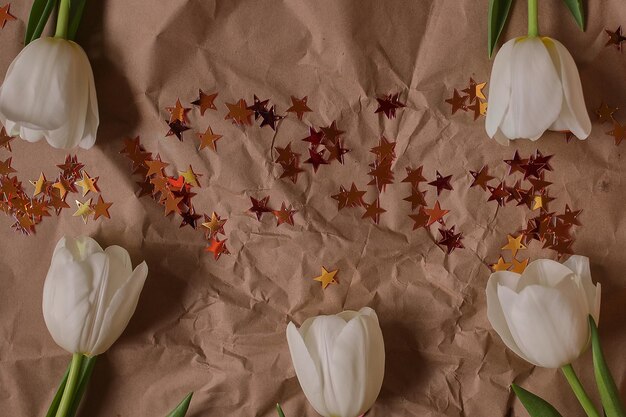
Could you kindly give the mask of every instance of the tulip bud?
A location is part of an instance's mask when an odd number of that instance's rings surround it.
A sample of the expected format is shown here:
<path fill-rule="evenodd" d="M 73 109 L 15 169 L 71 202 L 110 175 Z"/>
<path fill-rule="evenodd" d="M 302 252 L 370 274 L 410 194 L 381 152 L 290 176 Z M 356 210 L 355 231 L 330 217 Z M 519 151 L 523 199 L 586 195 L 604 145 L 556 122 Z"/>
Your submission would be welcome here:
<path fill-rule="evenodd" d="M 520 37 L 509 41 L 502 46 L 494 61 L 489 88 L 489 106 L 486 118 L 486 130 L 489 136 L 504 144 L 508 144 L 508 140 L 523 138 L 533 140 L 539 139 L 546 130 L 561 131 L 570 131 L 580 139 L 586 139 L 591 131 L 591 123 L 585 104 L 579 73 L 573 58 L 565 47 L 559 41 L 546 37 Z"/>
<path fill-rule="evenodd" d="M 104 251 L 96 241 L 88 237 L 71 238 L 63 237 L 56 246 L 44 285 L 42 306 L 45 322 L 55 342 L 70 353 L 78 353 L 90 356 L 94 356 L 104 353 L 118 338 L 126 327 L 135 309 L 148 272 L 147 266 L 144 261 L 133 270 L 128 252 L 119 246 L 110 246 Z"/>
<path fill-rule="evenodd" d="M 19 135 L 27 141 L 35 142 L 45 138 L 50 145 L 56 148 L 70 149 L 78 146 L 87 149 L 94 145 L 99 122 L 98 106 L 95 85 L 92 70 L 88 59 L 82 48 L 74 42 L 59 38 L 40 38 L 28 44 L 14 60 L 7 71 L 5 80 L 0 89 L 0 121 L 5 127 L 9 135 Z"/>
<path fill-rule="evenodd" d="M 560 368 L 573 362 L 587 349 L 590 339 L 589 314 L 598 322 L 600 309 L 601 287 L 599 283 L 594 287 L 591 277 L 588 258 L 581 256 L 573 256 L 563 264 L 550 260 L 537 260 L 529 264 L 522 275 L 507 271 L 494 272 L 489 279 L 486 290 L 489 321 L 506 345 L 520 357 L 538 366 L 549 368 Z"/>
<path fill-rule="evenodd" d="M 333 316 L 320 316 L 307 319 L 298 330 L 292 322 L 287 326 L 287 337 L 293 364 L 300 384 L 309 402 L 318 413 L 325 417 L 356 417 L 365 413 L 374 403 L 380 391 L 384 375 L 385 357 L 383 337 L 375 311 L 366 307 L 357 312 L 348 310 Z"/>

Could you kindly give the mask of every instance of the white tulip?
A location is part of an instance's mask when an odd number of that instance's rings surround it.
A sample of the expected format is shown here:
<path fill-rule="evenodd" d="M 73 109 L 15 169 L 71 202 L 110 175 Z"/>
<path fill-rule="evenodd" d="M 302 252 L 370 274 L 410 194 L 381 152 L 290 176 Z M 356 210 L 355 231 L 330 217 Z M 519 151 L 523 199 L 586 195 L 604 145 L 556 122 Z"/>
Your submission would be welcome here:
<path fill-rule="evenodd" d="M 96 241 L 88 237 L 71 238 L 63 237 L 56 246 L 45 282 L 43 293 L 43 312 L 46 325 L 56 343 L 69 352 L 95 356 L 105 352 L 119 337 L 127 325 L 134 312 L 148 272 L 147 266 L 144 261 L 133 270 L 128 252 L 119 246 L 110 246 L 104 251 Z"/>
<path fill-rule="evenodd" d="M 572 256 L 563 264 L 550 260 L 538 260 L 530 263 L 522 275 L 507 271 L 500 271 L 492 274 L 487 285 L 487 312 L 490 323 L 508 347 L 523 359 L 538 366 L 549 368 L 560 368 L 573 362 L 587 349 L 590 339 L 590 331 L 588 321 L 589 314 L 598 322 L 600 310 L 601 287 L 599 283 L 595 287 L 591 278 L 588 258 L 581 256 Z"/>
<path fill-rule="evenodd" d="M 370 308 L 365 307 L 358 312 L 352 311 L 345 311 L 337 315 L 312 317 L 306 320 L 298 330 L 292 322 L 287 326 L 287 337 L 293 364 L 300 384 L 309 402 L 318 413 L 326 417 L 356 417 L 365 413 L 374 403 L 380 391 L 384 375 L 385 359 L 384 343 L 376 312 Z"/>
<path fill-rule="evenodd" d="M 87 149 L 94 145 L 99 122 L 98 106 L 93 73 L 88 59 L 82 48 L 74 42 L 59 38 L 40 38 L 28 44 L 14 60 L 8 70 L 4 82 L 0 88 L 0 121 L 5 127 L 9 135 L 19 135 L 27 141 L 35 142 L 45 138 L 50 145 L 56 148 L 70 149 L 78 146 Z"/>
<path fill-rule="evenodd" d="M 533 140 L 539 139 L 546 130 L 561 131 L 570 131 L 581 140 L 587 138 L 591 131 L 591 122 L 586 108 L 580 78 L 575 62 L 566 48 L 559 41 L 546 37 L 533 37 L 515 38 L 504 44 L 495 58 L 491 76 L 489 92 L 489 107 L 486 118 L 486 130 L 488 135 L 503 144 L 508 144 L 508 140 L 523 138 Z"/>

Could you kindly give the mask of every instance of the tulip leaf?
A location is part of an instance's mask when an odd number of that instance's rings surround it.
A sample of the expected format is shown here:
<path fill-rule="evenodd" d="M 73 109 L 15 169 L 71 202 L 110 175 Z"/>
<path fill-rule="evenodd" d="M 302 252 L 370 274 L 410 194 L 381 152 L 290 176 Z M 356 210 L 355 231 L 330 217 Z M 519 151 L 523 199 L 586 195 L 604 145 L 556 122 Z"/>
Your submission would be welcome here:
<path fill-rule="evenodd" d="M 571 12 L 579 27 L 584 31 L 585 29 L 585 21 L 584 8 L 581 0 L 563 0 Z"/>
<path fill-rule="evenodd" d="M 190 404 L 193 395 L 193 391 L 186 396 L 176 408 L 169 413 L 166 417 L 184 417 L 186 414 Z"/>
<path fill-rule="evenodd" d="M 96 360 L 97 357 L 87 357 L 82 363 L 77 386 L 73 399 L 72 405 L 71 405 L 67 414 L 67 417 L 74 417 L 76 414 L 87 386 L 91 377 Z"/>
<path fill-rule="evenodd" d="M 280 405 L 281 404 L 276 404 L 277 414 L 278 412 L 279 417 L 285 417 L 284 413 Z"/>
<path fill-rule="evenodd" d="M 595 377 L 597 386 L 600 393 L 602 403 L 606 417 L 622 417 L 626 416 L 623 406 L 619 398 L 619 392 L 604 358 L 600 343 L 597 326 L 593 317 L 589 316 L 589 321 L 591 329 L 592 341 L 592 352 Z"/>
<path fill-rule="evenodd" d="M 562 417 L 560 413 L 549 403 L 538 396 L 513 383 L 512 385 L 512 389 L 520 400 L 531 417 Z"/>
<path fill-rule="evenodd" d="M 63 377 L 51 404 L 47 413 L 45 417 L 55 417 L 64 392 L 70 369 L 69 365 Z"/>
<path fill-rule="evenodd" d="M 86 3 L 86 0 L 73 0 L 71 7 L 71 19 L 68 30 L 68 39 L 73 40 L 75 39 L 78 28 L 82 19 L 82 18 Z"/>
<path fill-rule="evenodd" d="M 45 27 L 56 4 L 56 0 L 35 0 L 32 7 L 30 14 L 25 36 L 25 45 L 27 45 L 34 40 L 40 37 Z"/>
<path fill-rule="evenodd" d="M 512 0 L 489 0 L 488 23 L 488 49 L 489 57 L 491 58 L 496 45 L 505 25 L 511 8 Z"/>

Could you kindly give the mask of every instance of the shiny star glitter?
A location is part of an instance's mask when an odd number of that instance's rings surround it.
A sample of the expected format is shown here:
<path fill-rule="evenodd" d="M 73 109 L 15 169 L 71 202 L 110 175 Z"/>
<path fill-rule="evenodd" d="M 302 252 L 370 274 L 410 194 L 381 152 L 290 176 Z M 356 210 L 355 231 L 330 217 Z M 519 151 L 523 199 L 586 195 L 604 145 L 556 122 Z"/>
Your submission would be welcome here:
<path fill-rule="evenodd" d="M 273 213 L 276 218 L 277 222 L 277 227 L 284 223 L 286 223 L 292 226 L 294 225 L 294 221 L 293 216 L 298 211 L 293 210 L 291 206 L 287 207 L 287 205 L 283 202 L 280 210 L 273 210 Z"/>
<path fill-rule="evenodd" d="M 516 258 L 512 259 L 512 265 L 510 269 L 510 271 L 518 274 L 522 274 L 525 270 L 528 265 L 529 261 L 529 259 L 528 258 L 521 261 L 518 261 Z"/>
<path fill-rule="evenodd" d="M 467 111 L 466 100 L 467 102 L 467 96 L 461 96 L 458 91 L 457 89 L 454 89 L 453 97 L 445 100 L 446 103 L 449 103 L 452 107 L 452 113 L 453 115 L 459 110 Z"/>
<path fill-rule="evenodd" d="M 313 167 L 314 172 L 317 173 L 318 170 L 321 165 L 325 165 L 329 163 L 324 157 L 324 153 L 325 151 L 323 150 L 319 152 L 313 149 L 309 149 L 309 159 L 308 159 L 303 163 L 311 164 Z"/>
<path fill-rule="evenodd" d="M 524 165 L 528 163 L 528 159 L 522 159 L 520 156 L 518 151 L 515 151 L 515 153 L 513 159 L 508 160 L 504 160 L 504 161 L 509 167 L 509 175 L 510 175 L 516 172 L 525 173 L 525 170 L 521 167 Z"/>
<path fill-rule="evenodd" d="M 309 142 L 313 148 L 315 148 L 321 144 L 325 137 L 325 135 L 322 131 L 318 131 L 313 127 L 309 127 L 309 135 L 301 141 Z"/>
<path fill-rule="evenodd" d="M 218 261 L 222 254 L 230 254 L 225 244 L 228 239 L 221 240 L 221 241 L 217 238 L 211 238 L 209 241 L 209 245 L 205 248 L 206 253 L 207 252 L 213 253 L 215 261 Z"/>
<path fill-rule="evenodd" d="M 43 193 L 47 193 L 49 188 L 52 184 L 48 181 L 43 173 L 40 173 L 38 180 L 34 181 L 30 181 L 31 185 L 35 186 L 34 187 L 34 189 L 33 196 L 35 197 Z"/>
<path fill-rule="evenodd" d="M 382 113 L 389 119 L 394 119 L 396 116 L 396 111 L 407 106 L 399 100 L 399 94 L 388 94 L 388 95 L 380 97 L 376 99 L 378 103 L 378 107 L 375 113 Z"/>
<path fill-rule="evenodd" d="M 626 39 L 622 34 L 622 29 L 620 25 L 615 31 L 605 30 L 606 33 L 609 37 L 605 45 L 607 47 L 611 46 L 615 46 L 618 51 L 622 51 L 622 44 Z"/>
<path fill-rule="evenodd" d="M 213 212 L 211 217 L 204 215 L 204 221 L 201 226 L 206 229 L 206 235 L 207 239 L 213 238 L 219 234 L 224 234 L 224 226 L 228 219 L 221 219 L 219 215 Z"/>
<path fill-rule="evenodd" d="M 602 103 L 598 109 L 596 110 L 596 114 L 598 118 L 599 123 L 603 124 L 607 122 L 612 123 L 614 120 L 613 114 L 620 109 L 616 107 L 609 107 L 606 103 Z"/>
<path fill-rule="evenodd" d="M 331 271 L 329 272 L 325 267 L 321 267 L 321 275 L 317 277 L 314 278 L 314 281 L 321 282 L 322 286 L 322 289 L 326 289 L 330 284 L 335 284 L 339 283 L 337 282 L 335 277 L 338 272 L 338 270 Z"/>
<path fill-rule="evenodd" d="M 330 126 L 326 127 L 322 127 L 321 130 L 324 136 L 324 139 L 332 143 L 335 143 L 336 139 L 345 133 L 344 131 L 338 129 L 336 123 L 336 121 L 333 121 Z"/>
<path fill-rule="evenodd" d="M 208 147 L 214 151 L 217 152 L 216 142 L 224 136 L 217 134 L 213 132 L 213 131 L 210 125 L 204 133 L 199 133 L 197 134 L 200 140 L 200 145 L 199 143 L 198 151 Z"/>
<path fill-rule="evenodd" d="M 302 120 L 304 113 L 313 111 L 308 107 L 307 103 L 308 97 L 306 96 L 301 99 L 291 96 L 292 106 L 286 110 L 289 113 L 295 113 L 298 119 Z"/>
<path fill-rule="evenodd" d="M 91 203 L 92 199 L 88 199 L 85 203 L 83 203 L 78 200 L 75 201 L 77 208 L 76 212 L 72 215 L 75 217 L 81 217 L 85 224 L 88 222 L 88 218 L 93 214 L 93 210 L 91 206 Z"/>
<path fill-rule="evenodd" d="M 191 129 L 179 120 L 176 120 L 172 122 L 168 122 L 169 130 L 166 134 L 166 137 L 175 136 L 179 141 L 183 141 L 183 133 L 188 130 Z"/>
<path fill-rule="evenodd" d="M 484 102 L 477 100 L 472 104 L 468 106 L 467 107 L 468 110 L 472 110 L 474 114 L 474 120 L 476 120 L 481 116 L 485 116 L 487 112 L 488 104 Z"/>
<path fill-rule="evenodd" d="M 187 170 L 185 171 L 179 171 L 179 175 L 183 178 L 184 178 L 185 183 L 190 185 L 194 187 L 200 187 L 200 185 L 198 181 L 198 177 L 201 175 L 195 173 L 191 165 L 189 165 Z"/>
<path fill-rule="evenodd" d="M 248 210 L 255 215 L 258 221 L 260 221 L 264 213 L 271 213 L 273 210 L 268 207 L 269 201 L 269 196 L 267 196 L 258 200 L 252 197 L 250 197 L 251 202 L 253 206 Z"/>
<path fill-rule="evenodd" d="M 207 110 L 217 110 L 214 102 L 219 93 L 205 94 L 202 89 L 199 89 L 199 95 L 198 99 L 192 102 L 191 104 L 199 107 L 201 115 L 203 116 Z"/>
<path fill-rule="evenodd" d="M 11 147 L 10 142 L 15 139 L 15 136 L 9 136 L 6 131 L 4 127 L 0 127 L 0 148 L 4 148 L 10 152 L 12 151 Z"/>
<path fill-rule="evenodd" d="M 177 121 L 184 125 L 190 124 L 187 115 L 187 113 L 192 109 L 188 108 L 184 108 L 178 98 L 174 107 L 166 107 L 166 109 L 170 115 L 169 124 L 173 123 L 173 122 Z"/>
<path fill-rule="evenodd" d="M 501 271 L 508 271 L 512 264 L 510 263 L 505 262 L 503 258 L 501 257 L 500 256 L 497 263 L 492 265 L 491 264 L 491 268 L 494 272 Z"/>
<path fill-rule="evenodd" d="M 97 186 L 98 177 L 92 178 L 89 175 L 86 171 L 82 171 L 82 178 L 75 182 L 77 186 L 81 187 L 82 191 L 82 196 L 84 197 L 90 192 L 96 194 L 100 191 Z"/>
<path fill-rule="evenodd" d="M 425 214 L 429 215 L 429 219 L 426 225 L 428 227 L 435 223 L 435 222 L 439 222 L 440 224 L 444 224 L 444 220 L 443 217 L 451 211 L 449 210 L 441 209 L 439 201 L 437 201 L 432 209 L 424 209 Z"/>
<path fill-rule="evenodd" d="M 386 212 L 386 210 L 380 207 L 379 200 L 378 198 L 370 204 L 365 203 L 364 206 L 366 210 L 362 217 L 362 219 L 370 218 L 375 224 L 379 224 L 380 215 Z"/>
<path fill-rule="evenodd" d="M 269 126 L 272 130 L 276 131 L 276 123 L 285 118 L 285 116 L 276 115 L 275 110 L 275 106 L 271 106 L 269 110 L 261 112 L 262 121 L 259 127 Z"/>
<path fill-rule="evenodd" d="M 580 210 L 572 211 L 568 205 L 566 203 L 564 214 L 559 215 L 555 216 L 562 221 L 563 221 L 563 223 L 567 225 L 571 225 L 580 226 L 581 224 L 578 219 L 578 217 L 582 211 L 583 210 Z"/>
<path fill-rule="evenodd" d="M 436 187 L 437 192 L 437 196 L 439 196 L 443 190 L 453 190 L 452 185 L 451 187 L 450 181 L 452 177 L 451 175 L 447 176 L 444 176 L 437 171 L 436 172 L 436 180 L 432 181 L 427 184 Z"/>
<path fill-rule="evenodd" d="M 7 22 L 16 20 L 16 17 L 11 14 L 10 11 L 11 4 L 9 3 L 4 6 L 0 7 L 0 29 L 4 28 Z"/>
<path fill-rule="evenodd" d="M 508 242 L 508 243 L 500 249 L 504 250 L 511 250 L 511 254 L 514 258 L 516 256 L 518 251 L 522 250 L 527 248 L 522 243 L 523 238 L 524 240 L 524 235 L 519 235 L 518 237 L 514 237 L 510 235 L 507 236 Z"/>
<path fill-rule="evenodd" d="M 182 219 L 179 227 L 181 228 L 185 226 L 189 226 L 194 229 L 197 229 L 197 222 L 202 216 L 198 214 L 195 213 L 195 210 L 192 206 L 190 209 L 182 213 L 181 214 Z"/>
<path fill-rule="evenodd" d="M 334 160 L 338 161 L 340 164 L 344 164 L 344 155 L 350 151 L 349 149 L 343 148 L 340 138 L 337 138 L 335 142 L 331 144 L 325 144 L 326 148 L 329 153 L 328 159 L 329 161 Z"/>
<path fill-rule="evenodd" d="M 258 120 L 262 115 L 268 111 L 267 107 L 269 102 L 269 99 L 265 100 L 260 100 L 255 94 L 253 100 L 253 105 L 247 107 L 247 109 L 253 112 L 255 120 Z"/>
<path fill-rule="evenodd" d="M 299 163 L 299 157 L 296 157 L 286 164 L 282 165 L 283 169 L 283 173 L 281 174 L 280 178 L 288 178 L 295 184 L 297 180 L 300 173 L 304 172 L 304 170 L 300 168 Z"/>
<path fill-rule="evenodd" d="M 96 220 L 100 217 L 105 217 L 109 219 L 111 218 L 109 212 L 110 207 L 114 204 L 113 203 L 107 202 L 106 203 L 101 195 L 98 198 L 98 202 L 92 206 L 93 210 L 94 220 Z"/>
<path fill-rule="evenodd" d="M 469 87 L 461 91 L 467 95 L 470 103 L 478 99 L 483 100 L 487 100 L 483 92 L 484 87 L 486 86 L 486 82 L 480 83 L 476 83 L 473 78 L 470 78 Z"/>
<path fill-rule="evenodd" d="M 169 164 L 162 161 L 159 155 L 157 153 L 156 159 L 152 160 L 147 160 L 145 163 L 148 169 L 146 175 L 148 177 L 155 175 L 164 176 L 164 170 Z"/>
<path fill-rule="evenodd" d="M 495 177 L 488 175 L 488 166 L 483 166 L 480 171 L 474 172 L 476 171 L 470 171 L 470 175 L 472 176 L 473 180 L 472 185 L 471 183 L 470 188 L 477 186 L 481 187 L 485 191 L 487 191 L 487 187 L 490 180 L 494 179 Z"/>
<path fill-rule="evenodd" d="M 229 103 L 225 103 L 229 111 L 225 118 L 227 120 L 231 119 L 234 124 L 241 126 L 252 125 L 252 117 L 255 113 L 254 111 L 249 109 L 247 104 L 244 99 L 240 99 L 236 104 Z"/>
<path fill-rule="evenodd" d="M 440 227 L 439 232 L 441 235 L 441 239 L 436 243 L 440 246 L 445 246 L 447 254 L 451 254 L 455 249 L 460 249 L 464 248 L 462 241 L 463 238 L 462 233 L 455 233 L 455 226 L 453 226 L 449 229 L 441 228 Z"/>
<path fill-rule="evenodd" d="M 607 132 L 607 134 L 613 136 L 614 138 L 614 142 L 616 146 L 620 145 L 623 140 L 626 139 L 626 126 L 622 126 L 619 122 L 614 120 L 613 123 L 613 128 L 612 130 Z"/>

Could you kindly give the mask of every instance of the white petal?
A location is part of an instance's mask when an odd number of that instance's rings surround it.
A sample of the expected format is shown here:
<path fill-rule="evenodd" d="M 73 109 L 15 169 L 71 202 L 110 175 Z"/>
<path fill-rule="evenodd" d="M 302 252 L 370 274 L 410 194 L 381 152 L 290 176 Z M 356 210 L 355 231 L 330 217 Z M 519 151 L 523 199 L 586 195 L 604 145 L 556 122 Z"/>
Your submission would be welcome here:
<path fill-rule="evenodd" d="M 317 364 L 313 361 L 305 344 L 302 336 L 294 324 L 290 322 L 286 331 L 288 343 L 293 365 L 297 376 L 304 393 L 309 402 L 318 413 L 324 416 L 329 417 L 330 415 L 327 410 L 324 398 L 320 372 Z"/>
<path fill-rule="evenodd" d="M 487 133 L 492 139 L 497 132 L 501 123 L 508 108 L 509 102 L 511 95 L 511 76 L 512 54 L 516 39 L 512 39 L 504 44 L 500 49 L 495 58 L 491 74 L 489 85 L 489 108 L 487 112 L 485 125 Z"/>
<path fill-rule="evenodd" d="M 71 81 L 72 73 L 71 69 L 73 52 L 69 42 L 61 39 L 51 38 L 41 38 L 27 45 L 14 60 L 7 71 L 3 87 L 0 93 L 0 112 L 8 119 L 17 122 L 26 127 L 41 130 L 51 130 L 56 129 L 63 125 L 72 112 L 73 108 L 67 98 L 67 88 Z"/>
<path fill-rule="evenodd" d="M 563 98 L 561 82 L 546 47 L 539 38 L 524 38 L 515 44 L 512 55 L 511 98 L 508 109 L 500 126 L 503 134 L 510 139 L 517 138 L 535 138 L 542 135 L 553 123 L 560 114 Z"/>
<path fill-rule="evenodd" d="M 561 114 L 551 129 L 562 131 L 569 130 L 580 139 L 585 139 L 589 136 L 592 127 L 588 112 L 585 103 L 583 91 L 578 70 L 575 62 L 568 50 L 559 41 L 548 38 L 544 38 L 544 42 L 550 53 L 561 79 L 564 98 Z"/>
<path fill-rule="evenodd" d="M 90 237 L 84 236 L 80 236 L 75 238 L 69 237 L 63 237 L 63 246 L 70 250 L 75 260 L 80 261 L 85 259 L 91 255 L 95 253 L 100 253 L 104 251 L 97 241 Z M 57 244 L 60 245 L 61 241 Z"/>
<path fill-rule="evenodd" d="M 530 263 L 524 271 L 518 285 L 517 290 L 518 294 L 524 288 L 530 285 L 539 285 L 551 287 L 555 287 L 563 280 L 567 278 L 569 279 L 573 274 L 571 269 L 558 262 L 547 259 L 539 259 Z"/>
<path fill-rule="evenodd" d="M 555 289 L 534 285 L 526 287 L 515 298 L 509 299 L 507 292 L 511 291 L 503 286 L 498 288 L 499 295 L 503 305 L 506 319 L 516 343 L 528 358 L 530 362 L 536 365 L 549 368 L 559 368 L 572 362 L 579 357 L 587 344 L 589 333 L 586 313 L 582 311 L 581 302 L 585 301 L 573 280 L 562 280 Z M 505 300 L 513 302 L 508 304 Z"/>
<path fill-rule="evenodd" d="M 86 123 L 80 144 L 80 147 L 84 149 L 89 149 L 95 144 L 99 123 L 99 113 L 97 97 L 93 73 L 90 63 L 86 55 L 83 50 L 82 57 L 84 71 L 88 74 L 89 92 L 89 100 L 86 119 Z"/>
<path fill-rule="evenodd" d="M 135 311 L 142 290 L 148 273 L 147 263 L 143 262 L 137 266 L 124 285 L 116 291 L 110 303 L 106 307 L 103 321 L 100 325 L 98 339 L 87 354 L 93 356 L 104 353 L 119 337 L 123 332 Z"/>
<path fill-rule="evenodd" d="M 489 321 L 494 329 L 498 334 L 507 347 L 523 359 L 528 360 L 524 354 L 519 348 L 515 342 L 506 321 L 502 307 L 502 303 L 498 295 L 498 286 L 502 285 L 510 289 L 512 293 L 510 297 L 517 296 L 513 290 L 516 286 L 521 275 L 507 271 L 499 271 L 492 274 L 489 279 L 486 287 L 487 307 L 487 314 Z"/>

